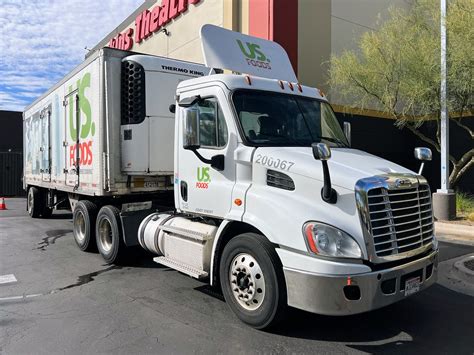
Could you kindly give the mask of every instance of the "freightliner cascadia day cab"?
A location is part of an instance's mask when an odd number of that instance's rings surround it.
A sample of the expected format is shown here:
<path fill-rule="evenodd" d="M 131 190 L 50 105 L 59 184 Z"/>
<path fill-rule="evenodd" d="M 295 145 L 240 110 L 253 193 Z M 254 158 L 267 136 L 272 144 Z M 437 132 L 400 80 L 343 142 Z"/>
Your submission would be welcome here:
<path fill-rule="evenodd" d="M 24 185 L 28 192 L 27 207 L 31 217 L 48 217 L 54 208 L 72 208 L 74 240 L 82 250 L 97 249 L 108 263 L 119 263 L 127 254 L 127 247 L 138 245 L 155 254 L 156 262 L 220 287 L 228 305 L 241 320 L 256 328 L 266 328 L 282 318 L 288 306 L 326 315 L 346 315 L 368 311 L 394 303 L 433 284 L 437 278 L 438 246 L 433 231 L 430 190 L 427 181 L 418 173 L 351 147 L 349 126 L 341 128 L 326 98 L 318 89 L 299 84 L 286 53 L 279 44 L 205 24 L 200 32 L 206 66 L 187 62 L 105 48 L 94 54 L 24 112 Z M 422 161 L 430 159 L 431 152 L 425 148 L 417 148 L 414 155 Z"/>

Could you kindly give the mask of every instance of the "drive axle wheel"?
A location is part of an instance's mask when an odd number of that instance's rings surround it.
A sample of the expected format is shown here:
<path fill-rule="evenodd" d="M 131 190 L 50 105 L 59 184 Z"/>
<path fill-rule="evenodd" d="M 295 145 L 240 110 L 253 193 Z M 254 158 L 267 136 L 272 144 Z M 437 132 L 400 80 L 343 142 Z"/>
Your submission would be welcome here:
<path fill-rule="evenodd" d="M 120 216 L 120 211 L 116 206 L 108 205 L 101 208 L 98 215 L 96 223 L 96 241 L 99 252 L 108 264 L 123 262 L 125 255 L 125 249 L 126 247 L 123 240 L 122 226 Z"/>
<path fill-rule="evenodd" d="M 286 287 L 281 263 L 272 244 L 263 236 L 255 233 L 245 233 L 231 239 L 225 247 L 220 260 L 219 274 L 221 286 L 226 302 L 234 313 L 244 322 L 258 329 L 267 328 L 276 324 L 283 318 L 287 307 Z"/>
<path fill-rule="evenodd" d="M 86 200 L 80 200 L 76 205 L 74 209 L 73 216 L 73 232 L 76 243 L 82 251 L 94 251 L 96 248 L 94 235 L 95 227 L 95 223 L 97 215 L 97 207 L 93 202 Z"/>

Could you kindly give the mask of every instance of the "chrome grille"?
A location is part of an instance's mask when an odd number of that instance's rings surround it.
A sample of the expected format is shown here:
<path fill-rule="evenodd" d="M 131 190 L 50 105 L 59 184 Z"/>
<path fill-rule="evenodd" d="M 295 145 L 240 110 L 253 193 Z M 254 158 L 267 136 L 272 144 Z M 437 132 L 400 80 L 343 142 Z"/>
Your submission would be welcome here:
<path fill-rule="evenodd" d="M 433 223 L 431 205 L 431 193 L 428 185 L 424 184 L 420 184 L 415 187 L 407 188 L 400 188 L 392 190 L 382 187 L 371 189 L 367 193 L 370 232 L 373 238 L 376 257 L 382 257 L 395 254 L 399 254 L 414 250 L 432 242 L 433 234 Z"/>

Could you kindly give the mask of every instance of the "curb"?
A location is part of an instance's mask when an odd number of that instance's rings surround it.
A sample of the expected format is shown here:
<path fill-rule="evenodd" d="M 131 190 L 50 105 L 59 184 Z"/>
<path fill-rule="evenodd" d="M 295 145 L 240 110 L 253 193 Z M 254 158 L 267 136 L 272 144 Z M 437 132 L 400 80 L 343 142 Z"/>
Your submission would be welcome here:
<path fill-rule="evenodd" d="M 438 222 L 435 222 L 435 233 L 438 234 L 459 235 L 461 236 L 470 237 L 474 239 L 474 226 L 465 225 L 448 223 L 440 222 L 436 221 Z"/>
<path fill-rule="evenodd" d="M 472 284 L 474 284 L 474 271 L 471 270 L 467 268 L 464 264 L 465 262 L 470 260 L 474 260 L 474 254 L 471 254 L 455 262 L 453 266 L 453 270 L 455 273 L 457 277 L 466 282 Z"/>

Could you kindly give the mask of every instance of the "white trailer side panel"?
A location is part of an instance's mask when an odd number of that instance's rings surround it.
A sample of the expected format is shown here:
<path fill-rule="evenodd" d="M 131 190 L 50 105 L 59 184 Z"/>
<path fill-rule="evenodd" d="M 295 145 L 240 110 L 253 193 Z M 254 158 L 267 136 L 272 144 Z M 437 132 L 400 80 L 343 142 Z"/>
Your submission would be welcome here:
<path fill-rule="evenodd" d="M 101 164 L 102 141 L 100 133 L 104 122 L 104 117 L 100 106 L 101 102 L 102 90 L 100 83 L 102 56 L 94 56 L 86 65 L 75 72 L 27 109 L 24 114 L 24 184 L 39 186 L 66 191 L 71 191 L 91 195 L 102 195 L 101 184 L 102 177 Z"/>

